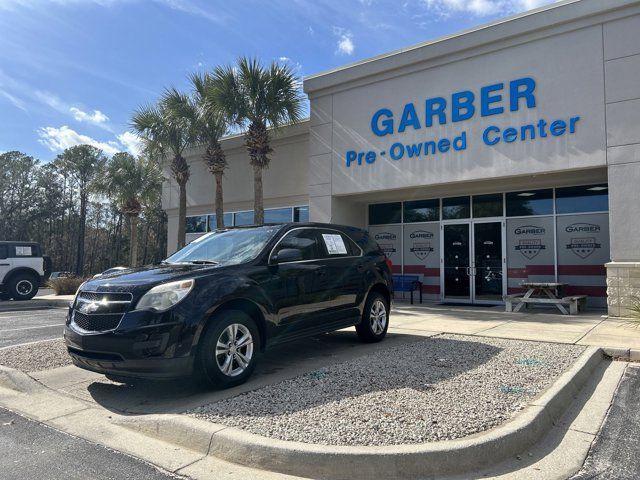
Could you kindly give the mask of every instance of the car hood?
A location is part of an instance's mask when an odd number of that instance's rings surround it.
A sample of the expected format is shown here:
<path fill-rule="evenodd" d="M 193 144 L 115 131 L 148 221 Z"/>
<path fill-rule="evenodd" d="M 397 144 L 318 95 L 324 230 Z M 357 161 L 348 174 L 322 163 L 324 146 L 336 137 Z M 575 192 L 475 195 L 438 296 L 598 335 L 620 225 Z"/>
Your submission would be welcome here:
<path fill-rule="evenodd" d="M 133 268 L 97 277 L 89 280 L 83 285 L 82 290 L 84 291 L 88 290 L 101 292 L 112 291 L 123 291 L 132 292 L 138 290 L 147 290 L 156 285 L 167 282 L 176 281 L 194 276 L 194 274 L 201 274 L 221 267 L 217 265 L 172 264 L 160 264 L 141 267 Z"/>

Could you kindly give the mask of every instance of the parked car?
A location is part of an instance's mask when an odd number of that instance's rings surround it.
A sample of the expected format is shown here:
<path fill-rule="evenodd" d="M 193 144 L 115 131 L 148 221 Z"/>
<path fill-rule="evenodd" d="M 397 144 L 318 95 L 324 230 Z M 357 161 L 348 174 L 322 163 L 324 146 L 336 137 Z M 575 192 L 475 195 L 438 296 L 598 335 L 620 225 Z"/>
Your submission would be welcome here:
<path fill-rule="evenodd" d="M 65 271 L 60 271 L 58 272 L 52 272 L 49 277 L 50 281 L 58 278 L 67 278 L 72 277 L 75 275 L 71 272 Z"/>
<path fill-rule="evenodd" d="M 51 271 L 51 263 L 50 258 L 43 255 L 39 243 L 14 241 L 0 241 L 0 291 L 5 298 L 12 298 L 16 300 L 29 300 L 37 294 L 39 287 L 45 283 Z"/>
<path fill-rule="evenodd" d="M 115 267 L 113 267 L 106 270 L 100 273 L 94 275 L 93 278 L 96 278 L 101 276 L 108 275 L 115 273 L 120 273 L 128 269 L 127 267 L 119 266 Z"/>
<path fill-rule="evenodd" d="M 365 230 L 337 225 L 292 223 L 220 230 L 200 237 L 159 264 L 90 279 L 81 286 L 69 311 L 64 336 L 73 363 L 82 368 L 115 376 L 171 378 L 197 373 L 214 386 L 227 387 L 240 384 L 250 376 L 261 351 L 280 343 L 355 325 L 357 334 L 364 342 L 377 342 L 385 337 L 389 323 L 390 304 L 393 292 L 390 265 L 381 249 Z"/>

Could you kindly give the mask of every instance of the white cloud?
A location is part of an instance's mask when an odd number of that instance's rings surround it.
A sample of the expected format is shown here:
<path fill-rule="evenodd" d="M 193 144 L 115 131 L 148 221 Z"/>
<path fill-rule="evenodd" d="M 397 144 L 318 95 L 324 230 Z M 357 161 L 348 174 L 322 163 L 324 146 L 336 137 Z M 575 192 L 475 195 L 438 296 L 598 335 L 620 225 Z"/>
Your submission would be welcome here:
<path fill-rule="evenodd" d="M 110 117 L 95 108 L 91 114 L 78 107 L 69 104 L 61 99 L 56 95 L 50 92 L 44 91 L 36 91 L 34 94 L 39 101 L 47 105 L 53 109 L 63 114 L 70 116 L 80 123 L 85 122 L 93 124 L 102 128 L 108 131 L 112 131 L 111 127 L 109 127 L 107 123 Z"/>
<path fill-rule="evenodd" d="M 352 32 L 343 28 L 339 27 L 333 27 L 333 31 L 334 35 L 338 36 L 336 53 L 343 55 L 352 55 L 355 49 L 355 45 L 353 40 L 353 36 Z"/>
<path fill-rule="evenodd" d="M 190 0 L 152 0 L 153 2 L 161 5 L 169 9 L 202 18 L 216 24 L 220 24 L 225 21 L 226 15 L 222 14 L 219 7 L 207 2 L 204 3 L 205 6 L 200 6 L 197 2 Z M 84 6 L 88 4 L 93 4 L 102 7 L 111 7 L 115 5 L 126 3 L 131 3 L 132 0 L 43 0 L 40 2 L 27 2 L 24 0 L 0 0 L 0 10 L 16 11 L 19 8 L 34 8 L 42 3 L 46 3 L 63 7 L 67 7 Z"/>
<path fill-rule="evenodd" d="M 511 14 L 539 7 L 550 2 L 552 0 L 422 0 L 423 4 L 429 9 L 445 16 L 460 13 L 466 13 L 478 16 L 488 16 L 500 14 Z"/>
<path fill-rule="evenodd" d="M 142 140 L 134 133 L 127 131 L 117 135 L 115 140 L 101 141 L 95 139 L 89 136 L 79 133 L 68 126 L 64 125 L 58 128 L 54 127 L 43 127 L 38 130 L 39 142 L 47 147 L 53 152 L 60 152 L 67 148 L 77 145 L 84 144 L 88 144 L 94 146 L 103 150 L 105 154 L 112 155 L 118 152 L 125 151 L 137 156 L 141 153 L 143 147 Z"/>
<path fill-rule="evenodd" d="M 122 150 L 121 145 L 114 141 L 101 142 L 89 136 L 80 134 L 66 125 L 64 125 L 58 128 L 54 127 L 43 127 L 38 130 L 39 142 L 47 147 L 53 152 L 62 151 L 67 148 L 82 144 L 88 144 L 101 149 L 108 155 L 112 155 Z"/>
<path fill-rule="evenodd" d="M 4 90 L 0 89 L 0 95 L 4 97 L 13 105 L 17 108 L 21 110 L 26 112 L 28 110 L 27 109 L 24 102 L 19 98 Z"/>
<path fill-rule="evenodd" d="M 107 122 L 109 119 L 105 114 L 98 110 L 94 110 L 91 114 L 83 111 L 76 107 L 70 107 L 69 110 L 75 119 L 80 122 L 87 122 L 97 124 L 101 124 Z"/>
<path fill-rule="evenodd" d="M 141 139 L 135 134 L 126 130 L 125 132 L 117 136 L 118 141 L 126 150 L 132 154 L 138 156 L 141 152 L 143 147 L 143 143 Z"/>

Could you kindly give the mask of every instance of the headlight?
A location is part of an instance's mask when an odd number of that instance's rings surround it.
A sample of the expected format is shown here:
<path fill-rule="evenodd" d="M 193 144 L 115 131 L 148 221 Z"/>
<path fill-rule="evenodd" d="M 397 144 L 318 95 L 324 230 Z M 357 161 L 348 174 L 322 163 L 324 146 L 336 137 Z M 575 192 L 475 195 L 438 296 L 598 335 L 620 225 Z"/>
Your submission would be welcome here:
<path fill-rule="evenodd" d="M 153 288 L 143 295 L 137 304 L 136 309 L 154 309 L 157 311 L 164 311 L 174 306 L 186 297 L 192 289 L 195 282 L 193 279 L 188 279 L 159 285 Z"/>

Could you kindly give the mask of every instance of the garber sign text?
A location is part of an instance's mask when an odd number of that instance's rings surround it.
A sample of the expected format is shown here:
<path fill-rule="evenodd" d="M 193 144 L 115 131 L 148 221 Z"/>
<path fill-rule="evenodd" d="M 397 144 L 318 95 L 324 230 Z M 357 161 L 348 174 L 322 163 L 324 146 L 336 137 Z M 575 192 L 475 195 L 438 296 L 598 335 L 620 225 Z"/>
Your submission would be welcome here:
<path fill-rule="evenodd" d="M 524 77 L 510 81 L 507 85 L 500 83 L 484 86 L 477 92 L 467 90 L 456 92 L 447 97 L 439 97 L 427 98 L 423 104 L 407 103 L 397 112 L 387 108 L 378 109 L 371 117 L 370 126 L 374 136 L 383 137 L 431 128 L 435 125 L 441 125 L 466 121 L 476 117 L 489 117 L 536 107 L 536 84 L 534 78 Z M 374 164 L 378 158 L 387 156 L 396 161 L 405 158 L 412 158 L 465 150 L 470 140 L 467 131 L 460 131 L 458 135 L 446 138 L 432 139 L 417 143 L 393 142 L 387 149 L 376 151 L 372 150 L 366 151 L 348 150 L 345 154 L 346 167 Z M 502 128 L 495 125 L 488 125 L 483 129 L 482 140 L 485 145 L 494 146 L 499 144 L 561 136 L 575 133 L 580 117 L 574 116 L 567 119 L 558 119 L 552 120 L 540 119 L 536 122 L 512 127 Z"/>

